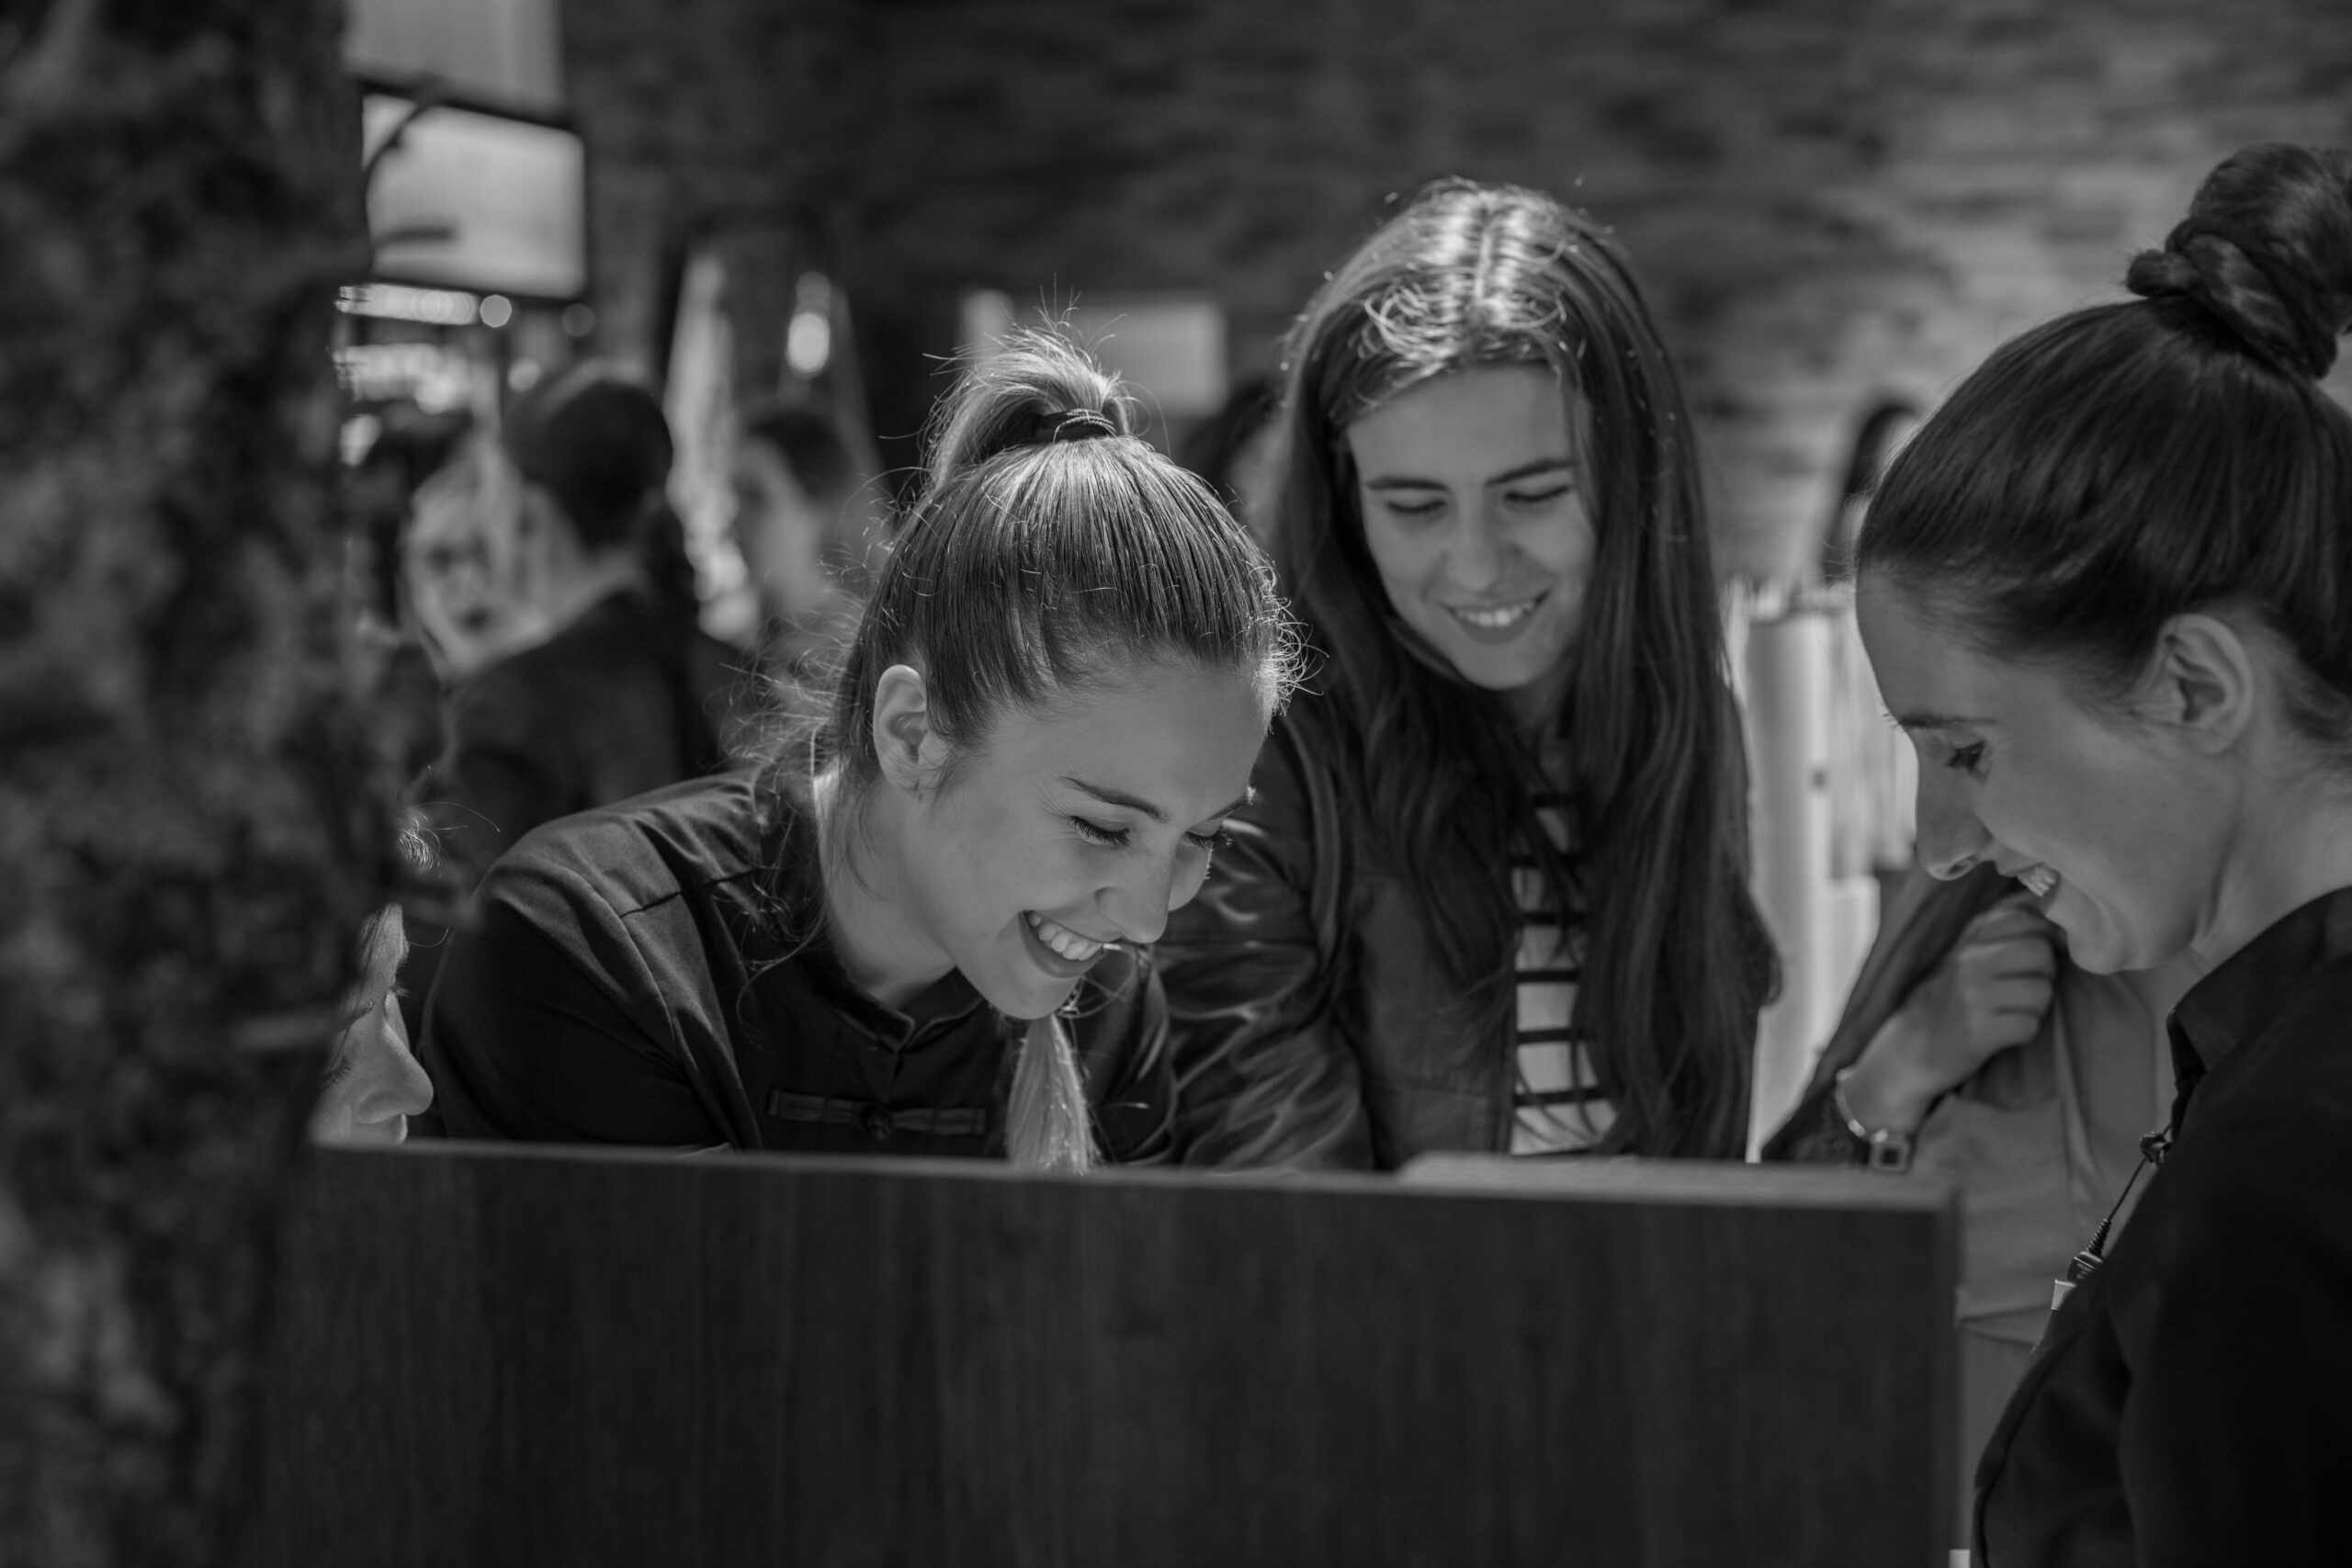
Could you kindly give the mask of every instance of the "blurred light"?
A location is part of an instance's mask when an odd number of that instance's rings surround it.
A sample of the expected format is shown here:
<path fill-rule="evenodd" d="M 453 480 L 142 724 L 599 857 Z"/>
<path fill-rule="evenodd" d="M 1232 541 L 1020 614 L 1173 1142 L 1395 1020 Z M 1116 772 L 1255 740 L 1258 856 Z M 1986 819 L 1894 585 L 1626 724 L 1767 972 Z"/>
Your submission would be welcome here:
<path fill-rule="evenodd" d="M 542 379 L 544 370 L 536 360 L 519 359 L 511 366 L 507 374 L 507 380 L 510 389 L 518 393 L 529 390 Z"/>
<path fill-rule="evenodd" d="M 334 352 L 339 378 L 356 400 L 366 402 L 412 401 L 427 413 L 469 405 L 480 372 L 462 349 L 428 342 L 349 344 Z"/>
<path fill-rule="evenodd" d="M 503 328 L 513 319 L 514 309 L 510 301 L 503 296 L 492 294 L 481 299 L 479 308 L 479 316 L 483 324 L 493 329 Z"/>
<path fill-rule="evenodd" d="M 822 371 L 829 361 L 831 344 L 830 321 L 825 315 L 803 309 L 794 315 L 788 326 L 786 347 L 786 361 L 792 370 L 802 378 L 813 378 Z"/>
<path fill-rule="evenodd" d="M 594 310 L 583 303 L 574 303 L 564 310 L 561 316 L 561 325 L 564 332 L 572 337 L 584 337 L 594 329 L 596 319 Z"/>
<path fill-rule="evenodd" d="M 341 427 L 341 457 L 345 466 L 356 466 L 372 447 L 381 432 L 381 422 L 376 415 L 362 413 L 344 422 Z"/>
<path fill-rule="evenodd" d="M 427 288 L 398 284 L 373 283 L 341 288 L 338 295 L 337 306 L 346 313 L 446 326 L 465 325 L 476 321 L 480 310 L 474 295 L 459 291 Z"/>

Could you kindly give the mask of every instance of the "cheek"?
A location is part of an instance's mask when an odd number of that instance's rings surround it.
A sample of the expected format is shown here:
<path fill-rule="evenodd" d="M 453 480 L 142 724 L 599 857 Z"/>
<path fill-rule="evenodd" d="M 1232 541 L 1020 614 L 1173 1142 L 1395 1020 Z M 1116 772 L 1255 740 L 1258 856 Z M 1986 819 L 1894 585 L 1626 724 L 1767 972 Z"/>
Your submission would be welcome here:
<path fill-rule="evenodd" d="M 1579 594 L 1597 550 L 1597 536 L 1589 517 L 1578 508 L 1528 529 L 1522 536 L 1522 549 L 1540 565 L 1577 583 Z"/>
<path fill-rule="evenodd" d="M 1388 519 L 1366 510 L 1363 536 L 1376 571 L 1392 597 L 1418 587 L 1430 575 L 1442 553 L 1442 536 L 1430 530 L 1407 530 Z"/>

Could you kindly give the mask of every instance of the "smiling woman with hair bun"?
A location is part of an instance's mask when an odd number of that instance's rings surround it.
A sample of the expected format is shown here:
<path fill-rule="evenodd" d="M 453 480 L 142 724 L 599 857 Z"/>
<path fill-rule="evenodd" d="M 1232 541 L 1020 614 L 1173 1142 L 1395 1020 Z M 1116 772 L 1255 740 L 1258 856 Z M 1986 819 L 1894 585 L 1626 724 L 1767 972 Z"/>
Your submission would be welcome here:
<path fill-rule="evenodd" d="M 821 725 L 784 738 L 762 769 L 680 786 L 542 828 L 500 862 L 484 885 L 482 929 L 458 941 L 432 1001 L 424 1045 L 441 1130 L 458 1136 L 820 1152 L 1004 1156 L 1028 1168 L 1071 1171 L 1168 1154 L 1174 1104 L 1160 993 L 1141 953 L 1202 884 L 1226 816 L 1246 796 L 1253 757 L 1292 683 L 1293 636 L 1261 552 L 1211 493 L 1133 434 L 1132 404 L 1117 383 L 1057 338 L 1032 336 L 967 375 L 944 411 L 925 491 L 882 569 Z"/>
<path fill-rule="evenodd" d="M 1988 863 L 2029 886 L 2079 968 L 2101 974 L 2186 962 L 2198 976 L 2167 1021 L 2178 1090 L 2166 1124 L 2146 1141 L 2141 1200 L 2127 1230 L 2102 1224 L 2055 1285 L 2056 1310 L 1978 1467 L 1975 1530 L 1978 1568 L 2099 1563 L 2335 1563 L 2352 1547 L 2352 418 L 2320 389 L 2352 311 L 2352 157 L 2276 143 L 2247 149 L 2214 169 L 2165 245 L 2131 264 L 2132 301 L 2076 311 L 2004 344 L 1929 421 L 1888 473 L 1859 540 L 1858 617 L 1883 695 L 1919 751 L 1919 859 L 1945 878 Z"/>

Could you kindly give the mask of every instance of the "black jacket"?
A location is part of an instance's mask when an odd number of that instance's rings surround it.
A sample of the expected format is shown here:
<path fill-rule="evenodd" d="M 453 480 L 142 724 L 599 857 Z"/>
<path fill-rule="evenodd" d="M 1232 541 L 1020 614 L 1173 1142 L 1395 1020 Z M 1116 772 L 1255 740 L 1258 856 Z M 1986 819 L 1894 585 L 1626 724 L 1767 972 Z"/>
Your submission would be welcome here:
<path fill-rule="evenodd" d="M 679 785 L 617 807 L 568 818 L 533 833 L 495 866 L 481 889 L 481 927 L 456 939 L 428 1005 L 420 1056 L 435 1084 L 436 1101 L 416 1130 L 452 1136 L 663 1146 L 981 1156 L 1001 1154 L 1004 1109 L 1018 1030 L 953 971 L 901 1011 L 880 1005 L 852 984 L 824 939 L 813 827 L 799 809 L 777 803 L 763 813 L 751 779 L 739 773 Z M 1076 993 L 1072 1027 L 1104 1157 L 1132 1163 L 1166 1155 L 1174 1096 L 1158 984 L 1131 951 L 1113 949 Z"/>
<path fill-rule="evenodd" d="M 682 627 L 643 592 L 624 589 L 594 603 L 548 640 L 485 667 L 456 689 L 450 700 L 447 749 L 421 785 L 419 802 L 459 884 L 469 888 L 505 850 L 543 822 L 715 772 L 726 761 L 722 733 L 741 689 L 741 654 L 695 627 Z"/>
<path fill-rule="evenodd" d="M 2108 1259 L 2064 1299 L 1984 1456 L 1977 1474 L 1976 1562 L 1980 1568 L 2036 1568 L 2260 1563 L 2267 1568 L 2352 1562 L 2352 887 L 2315 900 L 2283 919 L 2197 984 L 2174 1012 L 2168 1027 L 2180 1083 L 2170 1150 Z"/>
<path fill-rule="evenodd" d="M 1155 953 L 1168 993 L 1180 1082 L 1179 1149 L 1187 1164 L 1393 1168 L 1427 1151 L 1500 1152 L 1510 1146 L 1517 1044 L 1511 1014 L 1479 1009 L 1450 978 L 1427 936 L 1426 917 L 1392 849 L 1352 830 L 1333 762 L 1328 699 L 1302 693 L 1276 722 L 1256 766 L 1254 800 L 1227 822 L 1229 838 L 1199 897 L 1173 915 Z M 1505 946 L 1493 958 L 1498 975 L 1511 969 L 1514 950 Z"/>

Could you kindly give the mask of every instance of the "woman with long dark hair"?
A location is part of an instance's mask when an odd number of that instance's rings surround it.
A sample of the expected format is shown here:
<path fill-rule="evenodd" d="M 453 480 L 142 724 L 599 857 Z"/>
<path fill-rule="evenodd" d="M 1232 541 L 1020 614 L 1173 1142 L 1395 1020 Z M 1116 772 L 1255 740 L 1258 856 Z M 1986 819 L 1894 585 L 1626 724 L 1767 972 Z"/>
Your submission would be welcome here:
<path fill-rule="evenodd" d="M 1974 1529 L 1979 1568 L 2073 1563 L 2341 1562 L 2352 1533 L 2352 418 L 2319 389 L 2352 313 L 2352 156 L 2275 144 L 2245 151 L 2215 169 L 2163 248 L 2136 257 L 2126 280 L 2140 299 L 2074 312 L 2002 346 L 1926 424 L 1887 475 L 1859 539 L 1858 615 L 1883 694 L 1919 752 L 1919 859 L 1954 880 L 1985 864 L 2022 884 L 2064 936 L 2071 964 L 2098 976 L 2186 964 L 2196 976 L 2166 1021 L 2177 1089 L 2166 1127 L 2147 1139 L 2129 1229 L 2102 1222 L 2054 1286 L 2057 1307 L 1979 1464 Z M 2138 1055 L 2140 1042 L 2116 1035 L 2090 1048 Z"/>
<path fill-rule="evenodd" d="M 1736 1158 L 1747 1135 L 1748 1055 L 1773 963 L 1746 886 L 1744 770 L 1690 424 L 1673 370 L 1623 256 L 1598 227 L 1537 191 L 1447 181 L 1424 192 L 1332 273 L 1288 340 L 1273 554 L 1319 665 L 1260 763 L 1260 799 L 1229 826 L 1236 847 L 1160 948 L 1178 1036 L 1186 1157 L 1204 1164 L 1396 1165 L 1424 1150 L 1608 1151 Z"/>
<path fill-rule="evenodd" d="M 1027 1167 L 1062 1169 L 1166 1156 L 1174 1098 L 1159 993 L 1140 954 L 1201 884 L 1225 817 L 1241 800 L 1267 725 L 1292 684 L 1293 636 L 1262 553 L 1206 488 L 1133 435 L 1133 400 L 1072 348 L 1036 337 L 997 355 L 964 380 L 943 419 L 926 489 L 883 567 L 819 730 L 784 738 L 765 767 L 678 786 L 543 828 L 503 859 L 483 885 L 481 930 L 458 938 L 432 1000 L 424 1043 L 439 1129 L 454 1135 L 669 1146 L 1006 1156 Z"/>

